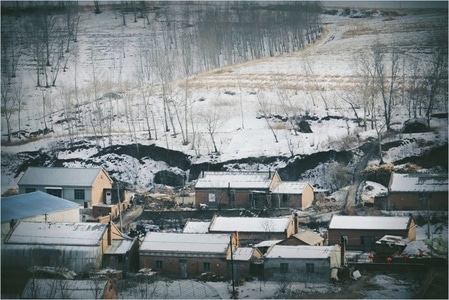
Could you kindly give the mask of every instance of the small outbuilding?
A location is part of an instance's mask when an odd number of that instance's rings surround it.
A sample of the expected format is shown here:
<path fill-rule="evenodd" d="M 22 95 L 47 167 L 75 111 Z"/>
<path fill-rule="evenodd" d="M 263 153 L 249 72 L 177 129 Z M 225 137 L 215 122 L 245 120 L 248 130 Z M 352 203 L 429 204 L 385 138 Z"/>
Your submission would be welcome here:
<path fill-rule="evenodd" d="M 324 238 L 320 235 L 319 234 L 309 230 L 300 230 L 298 233 L 294 234 L 287 239 L 286 239 L 277 244 L 280 245 L 300 245 L 319 246 L 323 246 L 324 244 Z"/>
<path fill-rule="evenodd" d="M 257 248 L 247 247 L 241 247 L 239 248 L 233 249 L 232 254 L 232 260 L 231 257 L 231 253 L 229 253 L 227 258 L 228 264 L 228 271 L 231 275 L 232 269 L 234 272 L 234 278 L 238 283 L 240 280 L 244 280 L 253 274 L 255 271 L 253 267 L 253 262 L 261 258 L 263 255 Z"/>
<path fill-rule="evenodd" d="M 294 208 L 298 209 L 303 210 L 311 206 L 314 200 L 314 190 L 312 186 L 307 182 L 285 181 L 281 181 L 276 184 L 272 191 L 272 206 L 279 208 Z"/>

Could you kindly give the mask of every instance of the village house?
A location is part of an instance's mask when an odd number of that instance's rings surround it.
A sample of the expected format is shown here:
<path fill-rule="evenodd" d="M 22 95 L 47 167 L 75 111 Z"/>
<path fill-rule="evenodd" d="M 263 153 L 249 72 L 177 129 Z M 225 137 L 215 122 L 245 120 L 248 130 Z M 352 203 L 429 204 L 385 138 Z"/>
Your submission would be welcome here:
<path fill-rule="evenodd" d="M 388 201 L 384 209 L 393 210 L 419 210 L 442 211 L 448 211 L 448 174 L 428 174 L 422 173 L 404 174 L 392 173 L 390 179 L 388 189 Z M 383 205 L 377 204 L 378 207 Z"/>
<path fill-rule="evenodd" d="M 247 217 L 230 217 L 214 216 L 209 227 L 209 232 L 219 234 L 225 233 L 227 234 L 236 233 L 241 246 L 247 247 L 245 246 L 253 245 L 265 240 L 273 240 L 278 239 L 282 240 L 288 238 L 298 230 L 298 220 L 292 216 L 288 217 L 269 218 Z"/>
<path fill-rule="evenodd" d="M 197 205 L 203 204 L 207 205 L 211 208 L 258 208 L 271 207 L 271 199 L 270 192 L 277 182 L 281 180 L 277 172 L 204 172 L 195 184 L 195 201 Z"/>
<path fill-rule="evenodd" d="M 244 280 L 249 277 L 257 271 L 253 267 L 253 263 L 258 259 L 262 258 L 263 254 L 257 249 L 252 247 L 241 247 L 233 249 L 232 254 L 232 260 L 231 257 L 231 253 L 229 253 L 227 258 L 228 264 L 228 271 L 231 275 L 233 270 L 234 273 L 234 280 L 238 282 L 241 280 Z M 231 278 L 231 276 L 228 277 Z"/>
<path fill-rule="evenodd" d="M 281 181 L 276 184 L 272 191 L 272 206 L 278 208 L 294 208 L 298 209 L 303 210 L 311 206 L 314 200 L 314 190 L 312 186 L 307 182 L 285 181 Z"/>
<path fill-rule="evenodd" d="M 329 246 L 296 246 L 274 245 L 267 252 L 264 256 L 264 275 L 266 280 L 272 280 L 292 282 L 292 281 L 305 282 L 328 282 L 331 280 L 332 270 L 341 267 L 341 248 L 339 245 Z"/>
<path fill-rule="evenodd" d="M 18 221 L 65 222 L 80 222 L 79 206 L 77 203 L 60 198 L 40 191 L 36 191 L 28 194 L 21 194 L 13 196 L 1 198 L 1 224 L 2 236 L 3 238 Z"/>
<path fill-rule="evenodd" d="M 125 265 L 132 260 L 133 253 L 129 252 L 123 255 L 122 248 L 116 246 L 112 241 L 129 239 L 121 233 L 113 223 L 105 224 L 94 223 L 44 222 L 29 222 L 21 221 L 14 226 L 5 238 L 2 247 L 1 255 L 2 261 L 2 275 L 12 273 L 25 272 L 26 268 L 37 266 L 64 267 L 77 273 L 87 272 L 102 267 L 103 254 L 112 255 L 111 247 L 118 250 L 115 259 L 121 259 Z M 129 243 L 122 242 L 120 245 L 130 250 L 137 249 L 130 244 L 138 242 L 133 240 Z"/>
<path fill-rule="evenodd" d="M 323 246 L 324 244 L 324 238 L 320 235 L 319 234 L 309 230 L 300 230 L 299 232 L 292 235 L 288 238 L 278 243 L 278 245 L 300 245 L 319 246 Z"/>
<path fill-rule="evenodd" d="M 111 192 L 106 193 L 105 190 L 112 190 L 112 180 L 102 168 L 61 168 L 39 167 L 29 167 L 19 181 L 18 184 L 20 194 L 28 193 L 36 191 L 41 191 L 68 200 L 73 201 L 82 206 L 90 206 L 102 203 L 107 203 L 112 194 Z"/>
<path fill-rule="evenodd" d="M 314 199 L 314 193 L 313 188 L 309 183 L 289 181 L 283 182 L 277 172 L 264 172 L 260 171 L 256 172 L 251 171 L 209 172 L 202 173 L 195 185 L 195 201 L 197 205 L 206 205 L 211 208 L 255 208 L 259 209 L 270 208 L 288 208 L 305 209 L 311 206 Z"/>
<path fill-rule="evenodd" d="M 227 277 L 227 257 L 230 252 L 231 240 L 234 247 L 238 244 L 234 235 L 230 234 L 198 234 L 149 232 L 146 235 L 140 247 L 139 253 L 140 263 L 140 268 L 149 268 L 163 275 L 181 278 L 190 278 L 199 276 L 203 273 L 210 272 L 223 277 Z"/>
<path fill-rule="evenodd" d="M 366 252 L 373 251 L 376 241 L 387 235 L 402 236 L 400 237 L 406 238 L 410 241 L 414 241 L 416 238 L 416 224 L 412 215 L 405 217 L 368 216 L 347 216 L 333 215 L 329 221 L 328 230 L 328 244 L 339 244 L 342 236 L 347 236 L 347 243 L 346 248 L 349 250 L 361 250 Z"/>
<path fill-rule="evenodd" d="M 80 212 L 80 217 L 82 222 L 93 220 L 98 221 L 102 217 L 106 217 L 106 223 L 110 215 L 114 218 L 129 205 L 131 194 L 123 188 L 115 184 L 103 168 L 62 168 L 40 167 L 29 167 L 21 178 L 18 183 L 20 195 L 36 191 L 41 191 L 76 203 L 81 207 Z"/>

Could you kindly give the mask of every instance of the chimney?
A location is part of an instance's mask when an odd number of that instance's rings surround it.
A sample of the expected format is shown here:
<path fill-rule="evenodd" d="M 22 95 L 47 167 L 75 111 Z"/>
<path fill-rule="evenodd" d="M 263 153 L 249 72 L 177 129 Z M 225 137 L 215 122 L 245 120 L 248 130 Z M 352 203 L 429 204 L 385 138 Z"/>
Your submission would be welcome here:
<path fill-rule="evenodd" d="M 297 213 L 294 213 L 294 234 L 297 234 L 299 231 L 298 217 Z"/>
<path fill-rule="evenodd" d="M 268 178 L 269 179 L 271 179 L 271 169 L 269 169 Z"/>

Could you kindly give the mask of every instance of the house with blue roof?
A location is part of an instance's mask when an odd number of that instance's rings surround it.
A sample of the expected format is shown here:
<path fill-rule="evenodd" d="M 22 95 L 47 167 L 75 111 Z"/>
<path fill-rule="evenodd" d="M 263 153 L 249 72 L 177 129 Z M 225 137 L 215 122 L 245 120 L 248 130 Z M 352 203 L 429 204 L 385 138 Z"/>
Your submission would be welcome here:
<path fill-rule="evenodd" d="M 37 191 L 26 194 L 21 194 L 13 196 L 1 198 L 1 224 L 2 236 L 8 233 L 13 224 L 19 221 L 32 221 L 65 222 L 80 222 L 79 205 L 77 203 L 54 196 L 41 191 Z"/>

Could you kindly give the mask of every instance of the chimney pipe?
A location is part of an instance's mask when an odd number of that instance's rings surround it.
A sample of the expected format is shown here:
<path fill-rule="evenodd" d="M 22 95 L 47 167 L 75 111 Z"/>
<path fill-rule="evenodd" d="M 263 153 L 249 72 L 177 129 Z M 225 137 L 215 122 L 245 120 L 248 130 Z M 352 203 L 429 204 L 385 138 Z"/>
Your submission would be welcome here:
<path fill-rule="evenodd" d="M 112 243 L 112 230 L 111 226 L 112 228 L 111 221 L 111 214 L 109 214 L 109 218 L 110 218 L 108 223 L 107 240 L 108 245 L 111 245 Z"/>

